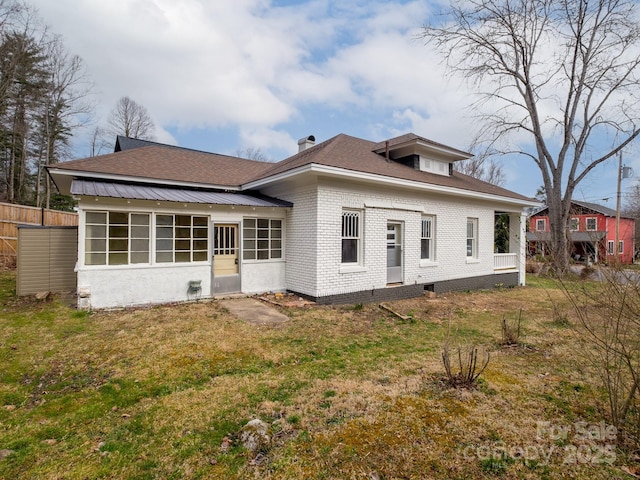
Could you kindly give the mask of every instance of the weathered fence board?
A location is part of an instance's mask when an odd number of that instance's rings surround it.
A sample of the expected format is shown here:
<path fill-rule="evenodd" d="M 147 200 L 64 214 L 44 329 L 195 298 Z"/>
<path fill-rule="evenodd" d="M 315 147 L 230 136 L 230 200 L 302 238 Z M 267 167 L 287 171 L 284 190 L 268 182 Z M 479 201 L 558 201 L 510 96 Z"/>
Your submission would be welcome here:
<path fill-rule="evenodd" d="M 59 226 L 78 226 L 78 214 L 70 212 L 64 212 L 20 205 L 0 203 L 0 267 L 14 268 L 17 260 L 18 242 L 18 225 Z"/>

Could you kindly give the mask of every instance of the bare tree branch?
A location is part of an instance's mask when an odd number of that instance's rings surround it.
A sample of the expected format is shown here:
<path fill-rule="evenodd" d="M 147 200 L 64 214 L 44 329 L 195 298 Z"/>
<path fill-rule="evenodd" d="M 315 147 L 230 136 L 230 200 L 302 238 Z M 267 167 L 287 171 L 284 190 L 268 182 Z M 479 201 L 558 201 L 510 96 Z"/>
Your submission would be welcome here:
<path fill-rule="evenodd" d="M 534 160 L 541 172 L 549 209 L 554 256 L 559 271 L 564 271 L 568 263 L 568 244 L 566 235 L 571 199 L 577 185 L 596 167 L 619 153 L 640 135 L 640 6 L 634 0 L 453 0 L 440 25 L 425 25 L 421 37 L 440 52 L 450 73 L 467 79 L 477 93 L 478 101 L 474 106 L 482 122 L 479 134 L 502 154 L 517 151 Z M 515 148 L 508 145 L 514 133 L 528 134 L 528 142 Z M 603 139 L 614 139 L 606 145 Z"/>

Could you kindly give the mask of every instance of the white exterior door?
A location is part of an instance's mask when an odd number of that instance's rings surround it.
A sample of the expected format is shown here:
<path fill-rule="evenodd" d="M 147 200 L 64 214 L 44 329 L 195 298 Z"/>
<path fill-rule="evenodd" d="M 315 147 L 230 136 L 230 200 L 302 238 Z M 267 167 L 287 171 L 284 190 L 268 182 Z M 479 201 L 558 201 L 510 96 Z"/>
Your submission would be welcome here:
<path fill-rule="evenodd" d="M 402 247 L 402 224 L 389 222 L 387 225 L 387 236 L 386 240 L 387 252 L 387 283 L 390 284 L 403 282 Z"/>
<path fill-rule="evenodd" d="M 241 288 L 240 279 L 238 228 L 238 224 L 215 224 L 213 228 L 214 232 L 213 259 L 213 294 L 224 293 L 239 292 Z"/>

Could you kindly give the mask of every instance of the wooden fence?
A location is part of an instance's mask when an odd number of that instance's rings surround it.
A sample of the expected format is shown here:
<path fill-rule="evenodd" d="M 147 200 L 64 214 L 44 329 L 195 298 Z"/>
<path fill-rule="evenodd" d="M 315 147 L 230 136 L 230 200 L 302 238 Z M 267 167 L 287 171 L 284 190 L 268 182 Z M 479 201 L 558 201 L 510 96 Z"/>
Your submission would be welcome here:
<path fill-rule="evenodd" d="M 12 204 L 0 203 L 0 267 L 9 268 L 15 268 L 17 262 L 18 238 L 18 225 L 61 226 L 78 226 L 78 215 L 75 213 L 58 211 L 26 206 Z"/>

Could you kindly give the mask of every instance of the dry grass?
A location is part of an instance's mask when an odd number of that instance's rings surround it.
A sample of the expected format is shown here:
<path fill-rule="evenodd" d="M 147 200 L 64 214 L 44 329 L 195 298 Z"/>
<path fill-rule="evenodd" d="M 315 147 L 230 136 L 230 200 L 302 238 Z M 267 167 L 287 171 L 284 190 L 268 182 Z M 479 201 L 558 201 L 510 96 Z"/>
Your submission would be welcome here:
<path fill-rule="evenodd" d="M 215 301 L 84 315 L 57 302 L 41 304 L 16 300 L 8 291 L 7 273 L 3 273 L 5 306 L 0 324 L 0 356 L 3 381 L 0 387 L 0 448 L 13 451 L 0 464 L 1 478 L 218 478 L 313 479 L 481 478 L 624 478 L 617 466 L 598 463 L 595 453 L 585 460 L 586 445 L 575 436 L 575 422 L 605 423 L 602 395 L 576 351 L 570 311 L 554 286 L 537 279 L 527 288 L 453 294 L 391 303 L 392 309 L 412 319 L 402 322 L 371 304 L 357 309 L 346 307 L 282 308 L 291 321 L 274 327 L 249 325 L 233 317 Z M 492 350 L 492 359 L 475 390 L 453 389 L 445 385 L 440 355 L 449 322 L 460 339 L 480 343 Z M 250 418 L 260 418 L 272 424 L 273 445 L 265 457 L 254 458 L 239 445 L 236 434 Z M 501 347 L 501 320 L 523 309 L 522 340 L 516 347 Z M 565 438 L 537 437 L 537 421 L 573 430 Z M 517 450 L 531 447 L 552 456 L 533 458 L 531 450 L 520 456 Z M 583 458 L 571 457 L 573 447 L 582 448 Z M 602 443 L 590 442 L 588 452 L 596 452 Z M 629 460 L 617 451 L 618 467 Z"/>

